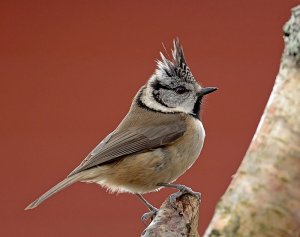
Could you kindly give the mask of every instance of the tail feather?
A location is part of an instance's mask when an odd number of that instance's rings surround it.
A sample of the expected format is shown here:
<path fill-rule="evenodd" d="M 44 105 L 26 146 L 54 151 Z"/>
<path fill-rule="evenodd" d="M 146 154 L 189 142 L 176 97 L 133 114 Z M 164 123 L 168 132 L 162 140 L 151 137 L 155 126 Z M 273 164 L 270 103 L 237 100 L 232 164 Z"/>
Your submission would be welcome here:
<path fill-rule="evenodd" d="M 79 173 L 66 178 L 59 183 L 57 184 L 45 193 L 30 204 L 24 209 L 27 210 L 35 208 L 39 205 L 44 201 L 56 193 L 71 185 L 76 182 L 81 180 L 84 175 L 84 172 L 80 173 Z"/>

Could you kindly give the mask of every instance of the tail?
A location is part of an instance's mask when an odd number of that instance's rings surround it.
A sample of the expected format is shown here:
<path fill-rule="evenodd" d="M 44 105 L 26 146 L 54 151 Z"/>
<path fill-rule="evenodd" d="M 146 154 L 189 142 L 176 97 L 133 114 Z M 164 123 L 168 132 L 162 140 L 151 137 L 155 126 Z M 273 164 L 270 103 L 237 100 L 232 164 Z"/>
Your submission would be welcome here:
<path fill-rule="evenodd" d="M 56 193 L 71 185 L 76 182 L 81 180 L 83 177 L 85 173 L 83 172 L 79 173 L 78 173 L 69 177 L 68 177 L 59 183 L 57 184 L 45 193 L 30 204 L 24 209 L 27 210 L 35 208 L 39 205 L 44 201 Z"/>

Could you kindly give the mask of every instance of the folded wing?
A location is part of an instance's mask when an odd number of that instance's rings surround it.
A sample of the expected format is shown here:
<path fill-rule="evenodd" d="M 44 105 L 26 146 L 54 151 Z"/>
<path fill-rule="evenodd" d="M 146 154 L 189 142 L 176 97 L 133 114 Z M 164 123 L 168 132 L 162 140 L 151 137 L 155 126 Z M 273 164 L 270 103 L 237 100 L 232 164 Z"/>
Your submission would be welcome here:
<path fill-rule="evenodd" d="M 183 121 L 179 121 L 174 123 L 166 125 L 144 127 L 142 128 L 132 128 L 128 130 L 124 131 L 117 131 L 113 132 L 106 137 L 102 142 L 98 144 L 92 152 L 88 155 L 78 167 L 70 173 L 68 177 L 69 177 L 82 171 L 101 165 L 113 162 L 118 160 L 127 155 L 135 153 L 147 151 L 153 149 L 170 144 L 183 135 L 186 130 L 186 127 Z"/>

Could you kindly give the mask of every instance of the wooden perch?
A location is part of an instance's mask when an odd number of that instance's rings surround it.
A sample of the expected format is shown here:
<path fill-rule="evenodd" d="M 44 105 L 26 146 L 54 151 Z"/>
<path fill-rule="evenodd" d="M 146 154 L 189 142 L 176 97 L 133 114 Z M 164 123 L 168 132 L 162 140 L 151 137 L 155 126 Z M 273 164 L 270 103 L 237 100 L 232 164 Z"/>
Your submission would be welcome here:
<path fill-rule="evenodd" d="M 143 232 L 141 236 L 144 237 L 156 237 L 160 236 L 167 237 L 182 237 L 186 236 L 193 237 L 198 237 L 199 235 L 197 230 L 198 224 L 198 216 L 200 200 L 199 200 L 194 196 L 189 194 L 185 194 L 177 199 L 176 206 L 176 210 L 170 203 L 169 198 L 163 203 L 158 212 L 156 216 L 147 228 Z"/>
<path fill-rule="evenodd" d="M 216 208 L 214 216 L 204 236 L 209 237 L 243 237 L 247 236 L 262 237 L 300 237 L 300 231 L 300 5 L 292 10 L 291 18 L 284 27 L 284 33 L 285 47 L 281 61 L 280 70 L 275 82 L 274 87 L 256 132 L 242 163 L 229 187 Z"/>

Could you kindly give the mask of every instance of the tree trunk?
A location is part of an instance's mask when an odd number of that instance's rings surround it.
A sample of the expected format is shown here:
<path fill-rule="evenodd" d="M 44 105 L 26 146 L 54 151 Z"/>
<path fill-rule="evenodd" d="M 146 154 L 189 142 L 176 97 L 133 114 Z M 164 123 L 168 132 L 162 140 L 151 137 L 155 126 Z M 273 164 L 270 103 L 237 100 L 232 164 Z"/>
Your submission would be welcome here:
<path fill-rule="evenodd" d="M 300 232 L 300 6 L 292 9 L 291 19 L 284 25 L 284 35 L 285 47 L 281 61 L 280 69 L 272 92 L 256 132 L 242 163 L 229 187 L 217 206 L 212 220 L 204 236 L 209 237 L 237 237 L 244 236 L 267 237 L 300 237 Z"/>

